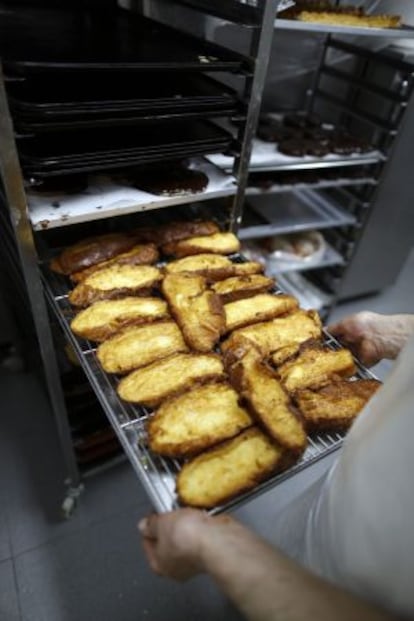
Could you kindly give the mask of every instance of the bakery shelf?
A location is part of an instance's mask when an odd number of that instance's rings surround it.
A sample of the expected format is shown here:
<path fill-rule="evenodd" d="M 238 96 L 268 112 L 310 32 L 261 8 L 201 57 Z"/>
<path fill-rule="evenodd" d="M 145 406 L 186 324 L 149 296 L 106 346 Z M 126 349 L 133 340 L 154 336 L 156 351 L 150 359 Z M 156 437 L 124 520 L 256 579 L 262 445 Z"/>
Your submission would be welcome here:
<path fill-rule="evenodd" d="M 245 211 L 245 217 L 238 235 L 241 240 L 264 237 L 281 234 L 310 230 L 352 225 L 356 222 L 355 217 L 350 214 L 332 201 L 328 200 L 312 190 L 295 191 L 275 196 L 264 195 L 250 197 L 247 204 L 251 209 Z"/>
<path fill-rule="evenodd" d="M 301 274 L 297 272 L 290 272 L 292 273 L 278 274 L 278 285 L 285 291 L 290 294 L 295 296 L 299 301 L 302 308 L 307 309 L 314 309 L 320 312 L 331 305 L 332 297 L 333 296 L 323 291 L 312 283 Z"/>
<path fill-rule="evenodd" d="M 29 189 L 27 193 L 30 219 L 34 230 L 42 230 L 138 212 L 142 212 L 233 195 L 236 191 L 235 177 L 224 173 L 203 158 L 191 160 L 191 168 L 205 173 L 209 180 L 207 188 L 202 192 L 194 194 L 177 194 L 173 196 L 159 196 L 142 191 L 128 185 L 113 181 L 107 176 L 91 176 L 88 188 L 79 194 L 66 195 L 44 196 Z"/>
<path fill-rule="evenodd" d="M 327 33 L 341 35 L 385 37 L 394 39 L 401 38 L 410 38 L 414 37 L 414 28 L 408 25 L 404 25 L 399 28 L 379 28 L 348 26 L 343 26 L 332 24 L 321 24 L 291 19 L 287 19 L 277 18 L 274 25 L 276 29 L 280 29 L 305 32 Z"/>
<path fill-rule="evenodd" d="M 379 150 L 374 150 L 365 154 L 358 154 L 346 156 L 341 156 L 334 154 L 329 154 L 320 158 L 316 158 L 311 156 L 297 157 L 293 157 L 282 154 L 277 149 L 275 143 L 266 142 L 256 138 L 253 141 L 252 155 L 250 161 L 249 170 L 252 172 L 292 170 L 303 170 L 349 166 L 354 166 L 374 164 L 386 160 L 385 156 Z M 231 171 L 234 163 L 234 158 L 221 154 L 208 155 L 209 160 L 226 171 Z"/>
<path fill-rule="evenodd" d="M 348 178 L 341 178 L 330 180 L 324 180 L 312 183 L 277 184 L 274 184 L 269 187 L 265 188 L 250 186 L 246 189 L 246 196 L 267 195 L 286 192 L 297 190 L 310 189 L 314 190 L 363 185 L 375 185 L 377 184 L 376 180 L 371 177 L 361 177 L 352 179 Z"/>
<path fill-rule="evenodd" d="M 175 492 L 175 478 L 181 463 L 177 460 L 164 459 L 151 453 L 147 446 L 146 435 L 146 422 L 151 414 L 150 410 L 123 402 L 116 393 L 117 377 L 104 373 L 97 359 L 95 347 L 89 342 L 76 338 L 70 330 L 70 321 L 75 314 L 67 298 L 68 288 L 66 279 L 50 272 L 44 264 L 42 270 L 42 278 L 47 299 L 68 340 L 71 344 L 110 422 L 116 433 L 135 472 L 157 511 L 166 512 L 179 507 Z M 286 471 L 272 477 L 252 490 L 219 507 L 214 508 L 210 513 L 220 513 L 251 500 L 291 476 L 340 447 L 344 436 L 337 433 L 325 433 L 310 437 L 308 447 L 301 460 Z M 371 377 L 370 373 L 359 366 L 358 377 Z M 331 337 L 325 342 L 334 349 L 339 344 Z"/>
<path fill-rule="evenodd" d="M 345 263 L 344 259 L 339 252 L 338 252 L 331 246 L 326 242 L 326 249 L 321 259 L 316 262 L 308 261 L 310 262 L 303 261 L 289 264 L 288 262 L 279 262 L 271 259 L 267 261 L 266 273 L 273 276 L 278 276 L 281 274 L 286 274 L 290 272 L 301 272 L 313 269 L 317 269 L 337 265 L 342 265 Z"/>

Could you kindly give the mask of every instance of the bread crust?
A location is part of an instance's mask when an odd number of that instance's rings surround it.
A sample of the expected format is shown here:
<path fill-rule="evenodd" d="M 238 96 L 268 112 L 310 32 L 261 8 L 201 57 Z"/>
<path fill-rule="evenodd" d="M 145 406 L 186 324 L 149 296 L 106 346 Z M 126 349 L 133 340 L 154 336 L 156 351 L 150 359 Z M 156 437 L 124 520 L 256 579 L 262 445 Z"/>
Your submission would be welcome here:
<path fill-rule="evenodd" d="M 226 383 L 208 383 L 167 401 L 157 410 L 154 416 L 150 418 L 148 425 L 149 446 L 153 452 L 170 457 L 180 458 L 193 455 L 236 435 L 253 424 L 252 420 L 245 409 L 238 405 L 238 394 Z"/>
<path fill-rule="evenodd" d="M 256 427 L 252 427 L 239 435 L 201 454 L 185 464 L 177 477 L 177 493 L 181 503 L 190 506 L 209 509 L 225 502 L 243 492 L 248 491 L 274 473 L 283 470 L 285 466 L 285 451 L 271 440 Z"/>
<path fill-rule="evenodd" d="M 250 275 L 234 276 L 229 278 L 212 284 L 212 288 L 220 297 L 223 303 L 226 304 L 251 297 L 266 292 L 275 286 L 275 280 L 261 274 L 252 274 Z"/>
<path fill-rule="evenodd" d="M 155 407 L 161 404 L 164 400 L 182 392 L 190 390 L 195 386 L 213 380 L 221 380 L 225 378 L 223 365 L 220 357 L 214 354 L 199 354 L 183 353 L 173 355 L 133 372 L 121 380 L 117 389 L 119 396 L 127 402 L 138 403 L 150 407 Z"/>
<path fill-rule="evenodd" d="M 297 309 L 299 305 L 297 299 L 292 296 L 283 294 L 277 295 L 264 293 L 245 299 L 229 303 L 224 306 L 226 329 L 227 332 L 246 326 L 273 319 L 277 317 L 293 311 Z"/>
<path fill-rule="evenodd" d="M 90 340 L 100 342 L 112 337 L 121 330 L 129 326 L 141 324 L 168 318 L 169 316 L 167 303 L 158 298 L 129 297 L 118 300 L 107 300 L 96 302 L 85 309 L 80 311 L 71 322 L 71 330 L 79 337 Z"/>
<path fill-rule="evenodd" d="M 344 380 L 333 382 L 317 390 L 306 389 L 296 393 L 295 400 L 305 422 L 306 427 L 309 433 L 316 433 L 328 431 L 333 432 L 340 432 L 348 429 L 354 420 L 381 385 L 380 381 L 368 379 L 349 381 Z"/>
<path fill-rule="evenodd" d="M 179 258 L 186 256 L 204 253 L 224 254 L 224 255 L 236 253 L 240 250 L 240 243 L 236 236 L 232 233 L 226 232 L 219 232 L 206 236 L 192 237 L 188 239 L 169 243 L 162 246 L 162 252 L 167 255 L 173 255 Z"/>
<path fill-rule="evenodd" d="M 209 352 L 214 348 L 225 328 L 225 319 L 223 306 L 219 296 L 207 287 L 206 279 L 200 275 L 188 273 L 178 273 L 176 274 L 166 274 L 162 284 L 162 291 L 171 311 L 182 331 L 186 342 L 192 350 L 203 352 Z"/>
<path fill-rule="evenodd" d="M 187 346 L 177 325 L 174 321 L 161 321 L 137 326 L 133 326 L 125 329 L 113 337 L 103 342 L 97 349 L 97 357 L 102 367 L 106 372 L 121 374 L 129 372 L 140 367 L 145 366 L 175 353 L 188 351 Z"/>
<path fill-rule="evenodd" d="M 80 307 L 84 307 L 88 306 L 94 302 L 107 299 L 118 299 L 132 295 L 141 295 L 148 296 L 151 289 L 161 281 L 162 277 L 162 272 L 157 268 L 153 266 L 141 265 L 120 265 L 114 264 L 109 267 L 98 270 L 77 285 L 68 296 L 69 301 L 73 306 Z"/>
<path fill-rule="evenodd" d="M 198 236 L 208 236 L 219 232 L 219 227 L 214 221 L 200 220 L 193 220 L 191 221 L 181 221 L 171 222 L 161 227 L 158 231 L 158 242 L 160 246 Z"/>
<path fill-rule="evenodd" d="M 112 233 L 110 234 L 90 237 L 64 249 L 60 255 L 51 261 L 49 268 L 56 272 L 68 275 L 109 259 L 121 253 L 126 252 L 132 248 L 136 243 L 134 237 L 130 235 L 119 233 Z"/>
<path fill-rule="evenodd" d="M 111 259 L 104 261 L 85 269 L 75 272 L 70 275 L 72 282 L 78 283 L 83 281 L 97 270 L 109 267 L 114 264 L 121 265 L 150 265 L 156 263 L 159 258 L 159 253 L 155 244 L 140 244 L 134 246 L 132 249 L 124 253 L 117 255 Z"/>

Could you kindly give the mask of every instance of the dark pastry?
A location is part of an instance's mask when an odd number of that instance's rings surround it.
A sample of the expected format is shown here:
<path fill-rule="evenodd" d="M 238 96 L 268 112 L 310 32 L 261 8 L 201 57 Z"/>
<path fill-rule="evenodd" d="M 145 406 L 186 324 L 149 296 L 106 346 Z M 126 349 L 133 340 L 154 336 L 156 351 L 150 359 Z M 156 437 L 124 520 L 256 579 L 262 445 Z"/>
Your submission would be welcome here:
<path fill-rule="evenodd" d="M 322 157 L 326 155 L 331 152 L 329 142 L 325 142 L 317 140 L 309 140 L 306 153 L 313 156 L 318 157 Z"/>
<path fill-rule="evenodd" d="M 203 172 L 182 167 L 172 167 L 169 169 L 164 169 L 161 171 L 149 171 L 141 177 L 137 177 L 134 181 L 134 186 L 139 189 L 152 194 L 168 196 L 179 194 L 193 194 L 204 191 L 208 184 L 208 177 Z"/>
<path fill-rule="evenodd" d="M 257 136 L 262 140 L 266 142 L 273 142 L 278 143 L 283 141 L 297 138 L 301 138 L 302 132 L 291 128 L 284 127 L 280 124 L 276 125 L 265 124 L 265 125 L 260 124 L 257 131 Z"/>
<path fill-rule="evenodd" d="M 278 148 L 279 152 L 289 156 L 296 157 L 302 157 L 307 154 L 308 145 L 308 141 L 301 139 L 295 139 L 283 141 L 279 143 Z"/>
<path fill-rule="evenodd" d="M 364 153 L 369 151 L 373 148 L 369 143 L 362 139 L 353 136 L 347 133 L 339 133 L 332 139 L 332 152 L 333 152 L 339 155 L 346 155 L 359 154 Z"/>

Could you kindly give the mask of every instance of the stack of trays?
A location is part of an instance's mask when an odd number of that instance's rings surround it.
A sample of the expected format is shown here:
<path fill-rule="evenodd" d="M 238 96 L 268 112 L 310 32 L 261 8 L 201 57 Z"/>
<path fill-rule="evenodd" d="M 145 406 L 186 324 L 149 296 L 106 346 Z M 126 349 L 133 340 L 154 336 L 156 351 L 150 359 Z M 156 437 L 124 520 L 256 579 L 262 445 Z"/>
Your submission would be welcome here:
<path fill-rule="evenodd" d="M 0 49 L 8 79 L 8 96 L 16 133 L 18 150 L 24 174 L 32 180 L 59 175 L 141 165 L 168 160 L 174 160 L 232 150 L 233 136 L 205 118 L 228 117 L 241 113 L 240 103 L 235 92 L 203 73 L 207 71 L 238 71 L 242 69 L 242 57 L 217 46 L 204 42 L 148 19 L 119 10 L 101 14 L 82 11 L 53 11 L 35 10 L 22 12 L 0 11 Z"/>

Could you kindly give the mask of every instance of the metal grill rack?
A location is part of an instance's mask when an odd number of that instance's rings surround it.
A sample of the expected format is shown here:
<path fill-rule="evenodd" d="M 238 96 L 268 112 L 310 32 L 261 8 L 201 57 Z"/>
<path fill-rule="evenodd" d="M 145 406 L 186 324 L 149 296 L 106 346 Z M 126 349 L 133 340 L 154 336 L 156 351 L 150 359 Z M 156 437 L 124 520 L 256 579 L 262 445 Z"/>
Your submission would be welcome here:
<path fill-rule="evenodd" d="M 47 298 L 68 340 L 72 345 L 87 376 L 140 481 L 146 490 L 156 510 L 161 512 L 171 511 L 179 506 L 175 492 L 175 478 L 181 467 L 179 460 L 167 459 L 152 453 L 147 446 L 146 423 L 151 414 L 151 410 L 124 402 L 117 395 L 116 388 L 119 378 L 103 371 L 96 355 L 96 347 L 88 341 L 76 338 L 70 329 L 70 322 L 75 313 L 68 300 L 68 287 L 65 280 L 44 267 L 42 273 Z M 272 477 L 257 486 L 251 491 L 241 495 L 221 506 L 215 508 L 210 512 L 214 514 L 227 511 L 250 500 L 340 447 L 343 441 L 344 435 L 339 433 L 322 433 L 308 437 L 308 446 L 300 461 L 285 471 Z M 356 378 L 375 378 L 372 374 L 356 361 L 358 372 Z M 325 331 L 325 344 L 332 349 L 340 347 L 338 342 Z M 281 293 L 280 289 L 275 289 L 275 293 Z"/>

